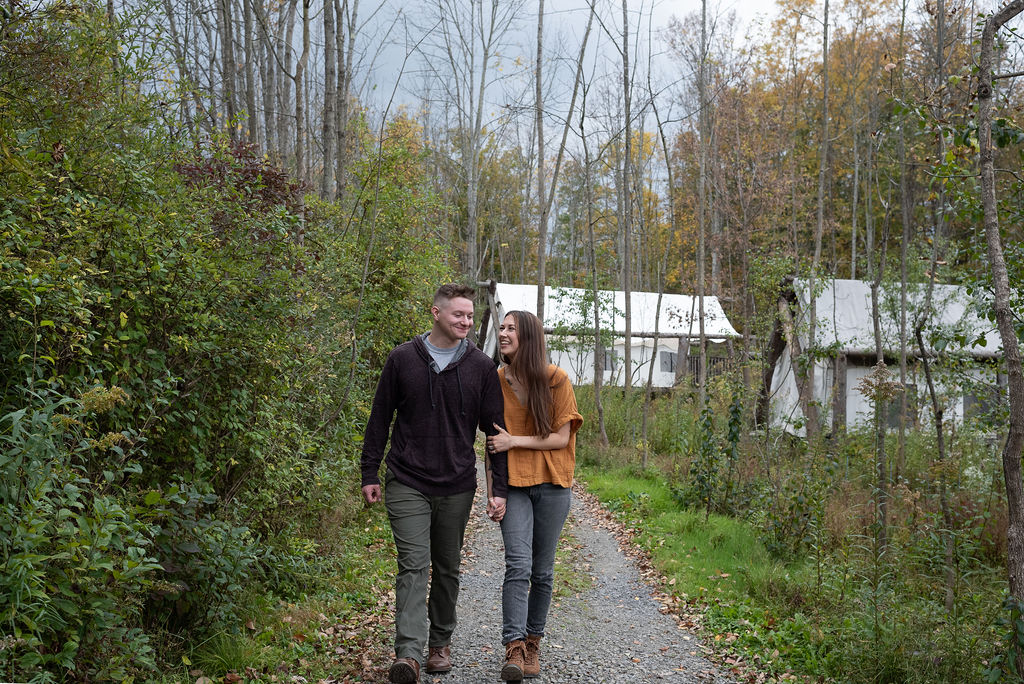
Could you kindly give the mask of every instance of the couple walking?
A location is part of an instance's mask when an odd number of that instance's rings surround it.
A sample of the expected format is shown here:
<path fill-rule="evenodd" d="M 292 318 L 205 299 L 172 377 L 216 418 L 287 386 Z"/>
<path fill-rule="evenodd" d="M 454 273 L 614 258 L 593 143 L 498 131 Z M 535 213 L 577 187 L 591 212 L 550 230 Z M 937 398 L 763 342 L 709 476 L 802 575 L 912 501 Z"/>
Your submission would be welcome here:
<path fill-rule="evenodd" d="M 569 509 L 575 461 L 575 433 L 583 422 L 566 372 L 547 362 L 542 324 L 534 314 L 511 311 L 500 324 L 498 337 L 503 366 L 495 372 L 493 361 L 466 339 L 473 325 L 473 288 L 449 283 L 438 288 L 431 307 L 432 329 L 393 349 L 380 377 L 364 439 L 362 458 L 362 493 L 367 503 L 385 502 L 397 550 L 395 659 L 389 670 L 389 681 L 398 684 L 418 682 L 425 647 L 429 647 L 424 669 L 431 674 L 451 670 L 450 641 L 455 627 L 462 543 L 476 488 L 476 454 L 473 447 L 478 428 L 487 435 L 488 490 L 487 515 L 500 524 L 505 550 L 506 570 L 502 590 L 502 639 L 507 656 L 499 678 L 512 682 L 539 675 L 539 649 L 551 600 L 555 548 Z M 391 430 L 383 494 L 378 473 Z"/>

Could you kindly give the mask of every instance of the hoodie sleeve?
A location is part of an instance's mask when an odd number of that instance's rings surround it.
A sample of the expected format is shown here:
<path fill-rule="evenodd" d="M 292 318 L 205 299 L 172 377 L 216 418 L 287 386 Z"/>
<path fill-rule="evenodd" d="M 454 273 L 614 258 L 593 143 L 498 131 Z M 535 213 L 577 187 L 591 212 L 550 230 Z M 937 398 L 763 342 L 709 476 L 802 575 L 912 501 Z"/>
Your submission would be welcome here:
<path fill-rule="evenodd" d="M 504 403 L 498 374 L 496 369 L 492 369 L 485 374 L 482 395 L 482 405 L 480 415 L 480 428 L 486 435 L 491 436 L 497 434 L 494 423 L 505 429 L 504 410 Z M 508 482 L 507 451 L 490 454 L 490 459 L 492 475 L 492 492 L 495 497 L 507 498 Z"/>
<path fill-rule="evenodd" d="M 364 435 L 361 460 L 361 486 L 380 484 L 378 472 L 385 453 L 389 432 L 396 408 L 396 391 L 395 382 L 397 377 L 393 352 L 388 358 L 382 371 L 375 394 L 369 418 Z"/>

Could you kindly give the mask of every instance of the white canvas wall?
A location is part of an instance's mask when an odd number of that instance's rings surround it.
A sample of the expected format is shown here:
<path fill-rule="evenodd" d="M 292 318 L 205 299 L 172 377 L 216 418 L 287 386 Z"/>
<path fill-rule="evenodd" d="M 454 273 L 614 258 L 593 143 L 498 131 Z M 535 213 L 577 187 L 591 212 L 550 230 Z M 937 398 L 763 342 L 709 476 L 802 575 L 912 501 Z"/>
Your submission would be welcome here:
<path fill-rule="evenodd" d="M 966 415 L 964 396 L 967 379 L 995 385 L 994 369 L 987 365 L 978 364 L 958 369 L 954 374 L 941 369 L 933 369 L 937 390 L 943 402 L 945 424 L 962 426 L 971 419 Z M 804 415 L 800 405 L 795 377 L 788 354 L 780 360 L 772 379 L 770 403 L 770 413 L 773 424 L 799 436 L 804 436 Z M 861 382 L 872 373 L 872 366 L 848 361 L 846 372 L 846 421 L 848 429 L 871 427 L 873 418 L 873 408 L 870 400 L 860 389 Z M 823 427 L 830 426 L 832 421 L 833 397 L 837 386 L 833 383 L 831 366 L 820 362 L 816 365 L 814 397 L 820 407 L 820 416 Z M 918 421 L 927 425 L 931 419 L 931 407 L 927 384 L 922 371 L 914 369 L 907 381 L 917 389 Z M 890 371 L 899 371 L 891 367 Z"/>
<path fill-rule="evenodd" d="M 955 373 L 940 371 L 935 374 L 940 393 L 948 398 L 945 420 L 962 425 L 965 418 L 963 395 L 966 378 L 981 378 L 992 373 L 991 361 L 1001 354 L 999 335 L 982 313 L 987 304 L 969 296 L 964 288 L 951 285 L 935 285 L 924 333 L 925 339 L 944 338 L 943 355 L 964 358 L 963 366 Z M 846 421 L 849 428 L 868 425 L 873 415 L 872 403 L 859 389 L 860 382 L 871 373 L 874 342 L 870 285 L 863 281 L 835 279 L 820 282 L 821 291 L 816 300 L 818 323 L 815 336 L 819 347 L 828 347 L 848 357 L 845 386 Z M 770 389 L 770 414 L 774 424 L 802 435 L 804 418 L 798 399 L 797 387 L 787 347 L 776 365 Z M 883 348 L 889 358 L 897 356 L 899 347 L 898 288 L 881 288 L 879 296 L 880 325 Z M 824 426 L 832 420 L 832 363 L 818 362 L 816 366 L 814 397 L 821 407 L 821 416 Z M 794 288 L 799 301 L 797 323 L 801 329 L 801 346 L 808 346 L 806 316 L 809 309 L 809 293 L 806 281 L 795 281 Z M 908 296 L 911 322 L 924 308 L 926 289 L 922 284 L 909 287 Z M 919 406 L 925 406 L 928 400 L 924 375 L 919 372 L 907 382 L 916 387 Z M 930 412 L 921 410 L 922 420 Z M 913 357 L 910 362 L 913 369 L 917 362 Z"/>
<path fill-rule="evenodd" d="M 680 334 L 697 336 L 700 326 L 699 301 L 690 295 L 662 294 L 660 308 L 657 293 L 633 292 L 631 296 L 631 333 L 674 335 L 658 339 L 652 385 L 656 387 L 672 387 L 676 373 L 662 370 L 660 353 L 676 353 Z M 545 289 L 545 327 L 589 328 L 593 317 L 593 307 L 584 313 L 579 303 L 589 301 L 590 292 L 574 288 L 549 288 Z M 566 370 L 575 384 L 593 383 L 593 339 L 580 341 L 573 337 L 566 338 L 548 335 L 548 349 L 552 362 Z M 536 313 L 537 286 L 505 283 L 496 283 L 494 301 L 496 321 L 491 321 L 481 347 L 487 355 L 495 356 L 497 351 L 496 329 L 505 313 L 512 310 L 522 310 Z M 717 297 L 705 296 L 704 301 L 705 336 L 719 342 L 740 336 L 729 322 Z M 631 345 L 632 386 L 646 385 L 655 341 L 653 337 L 633 337 Z M 624 331 L 624 293 L 617 291 L 600 291 L 602 330 Z M 613 341 L 614 367 L 605 369 L 603 383 L 623 386 L 625 382 L 625 338 L 621 334 Z"/>
<path fill-rule="evenodd" d="M 593 350 L 589 342 L 584 349 L 572 339 L 566 342 L 567 349 L 555 349 L 556 342 L 548 349 L 551 361 L 567 371 L 574 384 L 588 384 L 593 382 Z M 633 386 L 646 386 L 651 359 L 653 340 L 636 338 L 632 347 Z M 661 353 L 676 353 L 676 340 L 671 340 L 659 341 L 652 380 L 652 387 L 672 387 L 675 380 L 675 373 L 661 371 Z M 624 356 L 625 347 L 622 343 L 614 346 L 615 363 L 612 369 L 606 368 L 602 379 L 604 383 L 623 386 L 625 379 Z"/>

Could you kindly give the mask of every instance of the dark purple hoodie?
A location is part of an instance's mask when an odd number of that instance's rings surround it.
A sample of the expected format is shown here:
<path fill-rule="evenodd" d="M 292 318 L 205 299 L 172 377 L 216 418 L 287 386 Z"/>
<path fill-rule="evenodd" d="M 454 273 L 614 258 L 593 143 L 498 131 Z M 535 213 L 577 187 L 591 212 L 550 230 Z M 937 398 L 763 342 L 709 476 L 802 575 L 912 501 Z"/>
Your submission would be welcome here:
<path fill-rule="evenodd" d="M 504 427 L 502 394 L 494 362 L 467 340 L 462 342 L 464 349 L 438 374 L 421 335 L 392 349 L 381 374 L 365 433 L 361 460 L 362 486 L 380 483 L 378 472 L 387 442 L 389 429 L 394 421 L 386 464 L 398 481 L 429 496 L 448 495 L 474 490 L 476 486 L 476 456 L 474 444 L 478 428 L 488 435 L 496 434 L 494 423 Z M 498 497 L 507 497 L 507 452 L 490 455 L 493 477 L 492 494 Z"/>

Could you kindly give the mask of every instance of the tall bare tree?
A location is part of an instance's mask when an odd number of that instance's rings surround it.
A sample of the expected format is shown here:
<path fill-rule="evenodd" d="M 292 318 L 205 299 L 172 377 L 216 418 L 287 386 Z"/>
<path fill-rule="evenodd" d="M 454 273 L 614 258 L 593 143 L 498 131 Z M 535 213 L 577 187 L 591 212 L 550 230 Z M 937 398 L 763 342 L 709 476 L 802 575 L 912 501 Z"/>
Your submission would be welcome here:
<path fill-rule="evenodd" d="M 257 59 L 253 40 L 254 32 L 253 0 L 243 0 L 242 5 L 244 39 L 243 43 L 246 116 L 245 129 L 246 139 L 252 142 L 259 141 L 259 131 L 256 102 L 256 79 L 254 71 L 254 65 Z"/>
<path fill-rule="evenodd" d="M 594 368 L 594 385 L 595 407 L 597 412 L 599 441 L 602 446 L 607 447 L 609 443 L 605 423 L 601 390 L 605 368 L 605 349 L 601 334 L 601 310 L 602 302 L 599 289 L 597 267 L 597 248 L 594 227 L 596 220 L 594 213 L 593 182 L 592 176 L 593 162 L 590 153 L 586 128 L 586 108 L 588 87 L 584 84 L 579 120 L 579 128 L 583 154 L 585 201 L 585 209 L 589 248 L 588 253 L 590 264 L 590 289 L 593 300 L 594 344 L 593 350 Z"/>
<path fill-rule="evenodd" d="M 621 209 L 620 226 L 623 247 L 622 262 L 623 266 L 622 279 L 624 295 L 624 381 L 627 391 L 632 385 L 632 304 L 631 300 L 632 286 L 632 204 L 631 187 L 632 129 L 632 89 L 629 54 L 630 54 L 628 0 L 622 0 L 622 61 L 623 121 L 623 147 L 620 191 L 621 195 Z"/>
<path fill-rule="evenodd" d="M 821 256 L 825 222 L 826 182 L 828 177 L 829 149 L 829 0 L 824 0 L 822 46 L 822 78 L 821 127 L 817 200 L 817 211 L 812 262 L 809 280 L 809 295 L 808 347 L 804 352 L 812 355 L 806 362 L 808 386 L 815 388 L 815 365 L 814 356 L 817 343 L 816 335 L 818 322 L 817 317 L 816 298 L 817 280 L 821 265 Z M 806 433 L 809 441 L 815 439 L 820 432 L 819 417 L 817 407 L 813 401 L 807 404 L 808 410 L 806 416 Z"/>
<path fill-rule="evenodd" d="M 305 73 L 310 53 L 310 10 L 311 0 L 301 0 L 302 6 L 301 44 L 302 50 L 299 56 L 293 78 L 295 86 L 295 165 L 297 177 L 302 181 L 308 181 L 305 147 L 306 131 L 306 104 Z"/>
<path fill-rule="evenodd" d="M 229 128 L 229 134 L 232 139 L 236 137 L 237 123 L 236 91 L 237 87 L 232 12 L 230 0 L 214 0 L 217 12 L 219 39 L 221 50 L 221 94 L 225 104 L 226 123 Z"/>
<path fill-rule="evenodd" d="M 1024 372 L 1015 325 L 1015 314 L 1011 307 L 1011 291 L 999 224 L 996 195 L 992 125 L 992 104 L 995 75 L 995 39 L 1000 29 L 1009 21 L 1024 12 L 1024 0 L 1012 0 L 987 18 L 982 28 L 977 92 L 978 110 L 979 159 L 983 221 L 994 291 L 994 311 L 1001 339 L 1008 380 L 1009 406 L 1008 435 L 1003 448 L 1002 459 L 1009 518 L 1007 533 L 1007 565 L 1010 595 L 1018 601 L 1024 601 L 1024 486 L 1021 469 L 1021 457 L 1024 446 Z"/>
<path fill-rule="evenodd" d="M 537 314 L 543 321 L 545 300 L 546 280 L 548 221 L 549 206 L 546 201 L 545 184 L 545 165 L 542 73 L 543 75 L 543 58 L 544 0 L 538 0 L 535 76 L 535 121 L 537 144 L 537 178 L 539 215 L 538 226 L 537 283 L 537 297 L 536 306 Z M 552 188 L 557 184 L 553 181 Z"/>
<path fill-rule="evenodd" d="M 334 180 L 336 168 L 334 156 L 337 143 L 336 134 L 337 119 L 336 114 L 338 90 L 337 74 L 338 66 L 338 58 L 337 29 L 335 19 L 335 8 L 333 0 L 325 0 L 323 7 L 324 51 L 324 102 L 322 128 L 323 159 L 320 192 L 321 197 L 328 200 L 334 200 L 336 187 Z"/>
<path fill-rule="evenodd" d="M 465 257 L 464 270 L 472 278 L 477 278 L 479 267 L 479 206 L 478 197 L 481 174 L 480 158 L 484 147 L 485 131 L 485 113 L 489 110 L 488 99 L 496 82 L 501 76 L 496 70 L 496 62 L 511 30 L 518 23 L 522 6 L 522 0 L 501 1 L 437 0 L 428 26 L 423 28 L 430 33 L 422 48 L 425 58 L 424 66 L 443 97 L 443 105 L 454 109 L 453 127 L 458 137 L 459 157 L 458 161 L 466 194 Z"/>
<path fill-rule="evenodd" d="M 357 40 L 359 33 L 359 0 L 333 0 L 336 17 L 336 43 L 335 50 L 337 59 L 335 96 L 337 103 L 334 109 L 336 121 L 334 127 L 336 137 L 335 146 L 335 194 L 342 194 L 347 184 L 348 168 L 353 152 L 350 140 L 349 122 L 352 114 L 352 102 Z"/>
<path fill-rule="evenodd" d="M 706 260 L 707 247 L 706 243 L 708 204 L 708 160 L 710 137 L 710 119 L 707 77 L 708 46 L 707 23 L 707 0 L 702 0 L 701 7 L 700 49 L 697 76 L 699 130 L 698 223 L 698 233 L 696 263 L 697 267 L 696 284 L 699 343 L 699 361 L 697 377 L 698 391 L 698 405 L 703 406 L 706 396 L 707 374 L 707 342 L 705 322 Z"/>

